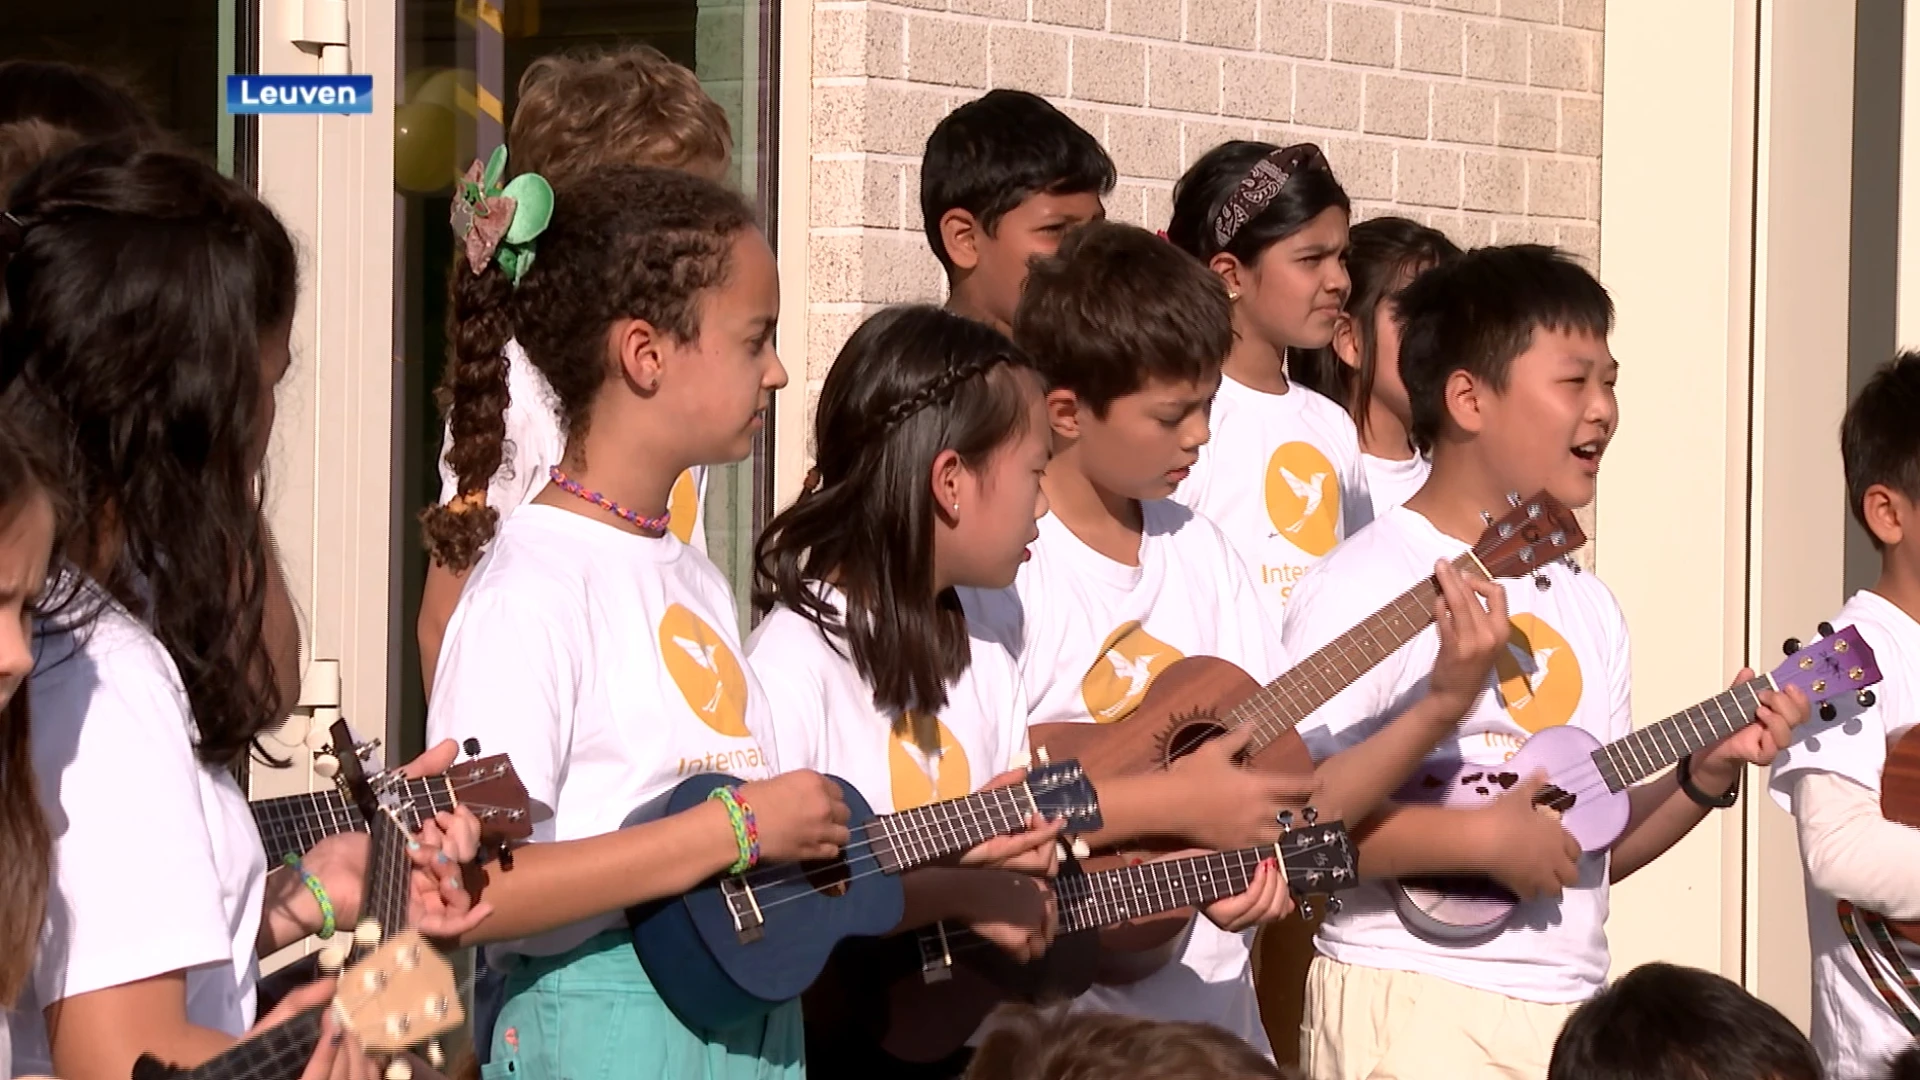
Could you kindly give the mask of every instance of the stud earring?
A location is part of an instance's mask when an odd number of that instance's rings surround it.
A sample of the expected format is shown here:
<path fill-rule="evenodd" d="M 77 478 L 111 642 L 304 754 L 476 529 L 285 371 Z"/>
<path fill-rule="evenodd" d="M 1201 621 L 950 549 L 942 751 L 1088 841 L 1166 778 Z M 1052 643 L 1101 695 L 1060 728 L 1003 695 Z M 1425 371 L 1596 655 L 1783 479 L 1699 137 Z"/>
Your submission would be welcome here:
<path fill-rule="evenodd" d="M 960 505 L 957 501 L 952 504 L 952 511 L 956 513 L 960 510 Z"/>
<path fill-rule="evenodd" d="M 1231 291 L 1230 289 L 1228 295 L 1230 302 L 1237 302 L 1241 295 L 1236 291 Z"/>

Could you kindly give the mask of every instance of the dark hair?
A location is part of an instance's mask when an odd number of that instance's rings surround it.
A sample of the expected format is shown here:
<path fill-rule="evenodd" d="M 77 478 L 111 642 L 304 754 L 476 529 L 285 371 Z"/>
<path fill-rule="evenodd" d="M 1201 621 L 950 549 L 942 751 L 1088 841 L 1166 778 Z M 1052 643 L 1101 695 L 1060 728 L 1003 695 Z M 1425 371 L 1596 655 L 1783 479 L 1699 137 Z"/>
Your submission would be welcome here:
<path fill-rule="evenodd" d="M 1296 233 L 1324 211 L 1335 207 L 1350 213 L 1350 200 L 1316 149 L 1307 165 L 1294 171 L 1271 200 L 1237 229 L 1224 248 L 1216 239 L 1214 221 L 1250 173 L 1264 159 L 1281 148 L 1271 143 L 1235 140 L 1214 147 L 1193 163 L 1175 184 L 1172 215 L 1166 231 L 1167 240 L 1204 264 L 1223 251 L 1246 264 L 1252 264 L 1268 247 Z"/>
<path fill-rule="evenodd" d="M 954 268 L 941 231 L 941 217 L 954 208 L 967 211 L 990 236 L 1003 216 L 1037 193 L 1060 195 L 1091 193 L 1104 197 L 1115 189 L 1118 174 L 1110 157 L 1091 134 L 1041 97 L 1019 90 L 996 89 L 953 110 L 937 124 L 926 144 L 922 160 L 920 199 L 924 230 L 935 255 L 949 275 Z"/>
<path fill-rule="evenodd" d="M 1821 1066 L 1809 1041 L 1784 1015 L 1724 977 L 1703 970 L 1664 963 L 1649 963 L 1635 969 L 1575 1010 L 1558 1037 L 1547 1075 L 1552 1080 L 1822 1080 Z"/>
<path fill-rule="evenodd" d="M 609 372 L 602 331 L 619 318 L 641 318 L 678 341 L 689 342 L 699 337 L 699 294 L 724 283 L 730 271 L 730 247 L 737 232 L 755 227 L 753 214 L 740 196 L 710 181 L 674 169 L 616 164 L 596 167 L 556 183 L 552 220 L 536 242 L 537 258 L 516 288 L 495 262 L 476 275 L 458 251 L 450 285 L 449 335 L 452 352 L 440 393 L 453 441 L 445 456 L 458 482 L 461 497 L 420 514 L 431 558 L 455 571 L 471 566 L 494 534 L 499 512 L 483 503 L 485 489 L 502 462 L 508 399 L 506 343 L 516 338 L 554 391 L 569 436 L 583 433 L 587 412 Z"/>
<path fill-rule="evenodd" d="M 939 453 L 952 449 L 970 469 L 982 469 L 995 451 L 1026 431 L 1029 407 L 1013 369 L 1033 366 L 998 330 L 931 305 L 889 308 L 864 322 L 841 349 L 822 387 L 814 422 L 815 473 L 806 491 L 768 524 L 757 545 L 755 601 L 764 609 L 777 602 L 807 618 L 861 673 L 879 710 L 895 714 L 897 731 L 909 712 L 929 730 L 910 732 L 922 746 L 937 746 L 931 722 L 947 701 L 947 685 L 965 671 L 971 656 L 964 616 L 954 590 L 933 591 L 934 508 L 928 473 Z M 847 597 L 845 621 L 815 592 L 815 583 L 831 581 Z"/>
<path fill-rule="evenodd" d="M 964 1076 L 964 1080 L 1278 1080 L 1285 1075 L 1275 1063 L 1224 1029 L 1204 1023 L 1155 1020 L 1103 1012 L 1011 1005 L 1000 1007 L 982 1029 L 985 1033 Z"/>
<path fill-rule="evenodd" d="M 152 631 L 178 670 L 197 730 L 196 751 L 204 763 L 234 767 L 263 730 L 283 719 L 262 626 L 268 562 L 256 448 L 262 416 L 262 333 L 290 323 L 299 285 L 292 239 L 272 212 L 251 193 L 192 155 L 118 141 L 92 144 L 45 163 L 20 183 L 12 211 L 26 226 L 4 276 L 10 316 L 0 330 L 0 387 L 6 387 L 6 406 L 54 460 L 74 521 L 66 554 Z"/>
<path fill-rule="evenodd" d="M 1843 466 L 1852 516 L 1865 528 L 1864 499 L 1867 488 L 1881 484 L 1915 501 L 1920 501 L 1920 352 L 1903 351 L 1874 374 L 1848 407 L 1840 428 Z M 1868 529 L 1876 547 L 1882 546 Z"/>
<path fill-rule="evenodd" d="M 51 835 L 39 800 L 30 749 L 30 712 L 25 679 L 0 711 L 0 850 L 7 854 L 0 861 L 0 1008 L 13 1005 L 31 970 L 42 926 L 52 853 Z M 56 478 L 7 416 L 0 414 L 0 524 L 10 523 L 37 494 L 53 500 L 57 492 Z"/>
<path fill-rule="evenodd" d="M 5 208 L 13 185 L 45 160 L 75 148 L 85 140 L 75 131 L 37 120 L 20 120 L 0 124 L 0 208 Z"/>
<path fill-rule="evenodd" d="M 1889 1071 L 1886 1076 L 1886 1080 L 1920 1080 L 1920 1041 L 1910 1045 L 1894 1057 L 1888 1064 Z"/>
<path fill-rule="evenodd" d="M 1524 244 L 1476 249 L 1422 274 L 1395 298 L 1401 327 L 1400 371 L 1408 392 L 1411 416 L 1410 434 L 1417 450 L 1428 451 L 1434 445 L 1446 414 L 1444 387 L 1452 372 L 1463 370 L 1499 389 L 1504 389 L 1512 361 L 1529 347 L 1537 328 L 1604 337 L 1611 333 L 1615 311 L 1605 288 L 1567 254 L 1552 247 Z"/>
<path fill-rule="evenodd" d="M 94 71 L 61 62 L 30 60 L 0 61 L 0 124 L 34 119 L 72 130 L 88 140 L 110 137 L 155 126 L 145 111 L 125 87 Z"/>
<path fill-rule="evenodd" d="M 1292 353 L 1295 363 L 1290 372 L 1295 381 L 1342 404 L 1353 418 L 1364 442 L 1367 431 L 1370 399 L 1377 376 L 1377 343 L 1374 332 L 1379 304 L 1390 299 L 1421 271 L 1459 257 L 1462 250 L 1438 230 L 1404 218 L 1390 216 L 1371 219 L 1351 227 L 1347 263 L 1352 286 L 1345 306 L 1358 346 L 1358 366 L 1351 366 L 1342 360 L 1331 344 L 1318 350 L 1299 350 Z"/>
<path fill-rule="evenodd" d="M 1232 347 L 1231 307 L 1222 279 L 1142 228 L 1097 221 L 1070 232 L 1055 257 L 1036 260 L 1014 317 L 1014 339 L 1033 357 L 1050 388 L 1070 389 L 1100 416 L 1116 398 L 1139 391 L 1151 379 L 1198 381 L 1215 373 Z"/>

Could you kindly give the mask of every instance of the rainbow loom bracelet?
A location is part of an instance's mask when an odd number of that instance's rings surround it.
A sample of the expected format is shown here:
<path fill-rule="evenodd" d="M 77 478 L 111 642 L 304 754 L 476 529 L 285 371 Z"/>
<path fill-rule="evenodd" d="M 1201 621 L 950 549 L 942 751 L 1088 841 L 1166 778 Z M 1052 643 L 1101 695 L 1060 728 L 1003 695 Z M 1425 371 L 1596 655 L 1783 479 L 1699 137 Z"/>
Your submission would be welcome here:
<path fill-rule="evenodd" d="M 738 857 L 727 873 L 738 874 L 756 865 L 759 855 L 757 826 L 750 807 L 736 796 L 734 789 L 727 787 L 716 787 L 708 797 L 720 801 L 726 809 L 738 849 Z"/>
<path fill-rule="evenodd" d="M 330 939 L 336 931 L 336 913 L 330 898 L 318 878 L 306 870 L 297 855 L 289 853 L 283 857 L 283 862 L 294 870 L 317 902 L 323 917 L 323 923 L 316 936 L 322 940 Z"/>

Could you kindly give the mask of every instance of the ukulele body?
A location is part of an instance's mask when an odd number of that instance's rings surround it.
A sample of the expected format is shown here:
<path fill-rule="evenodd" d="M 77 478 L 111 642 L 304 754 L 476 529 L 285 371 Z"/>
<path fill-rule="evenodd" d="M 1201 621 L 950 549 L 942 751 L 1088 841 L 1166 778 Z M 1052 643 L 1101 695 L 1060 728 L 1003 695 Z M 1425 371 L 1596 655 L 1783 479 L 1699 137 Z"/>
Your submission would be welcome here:
<path fill-rule="evenodd" d="M 1610 849 L 1625 829 L 1631 809 L 1627 793 L 1610 790 L 1592 757 L 1602 744 L 1584 729 L 1557 725 L 1533 734 L 1508 762 L 1487 766 L 1441 761 L 1422 766 L 1396 796 L 1397 801 L 1466 809 L 1488 806 L 1529 775 L 1545 771 L 1549 784 L 1568 794 L 1573 801 L 1561 811 L 1560 823 L 1586 853 Z M 1391 886 L 1398 913 L 1411 930 L 1430 939 L 1449 944 L 1473 944 L 1498 934 L 1519 902 L 1511 892 L 1487 878 L 1474 875 L 1437 875 L 1402 879 Z"/>
<path fill-rule="evenodd" d="M 1058 936 L 1041 957 L 1023 964 L 981 938 L 966 942 L 969 950 L 956 956 L 945 980 L 928 983 L 918 969 L 891 982 L 886 1003 L 887 1025 L 879 1044 L 889 1057 L 917 1065 L 943 1060 L 964 1045 L 995 1007 L 1006 1001 L 1045 1005 L 1069 1001 L 1090 988 L 1100 948 L 1098 931 L 1090 930 Z"/>
<path fill-rule="evenodd" d="M 1103 779 L 1160 770 L 1227 731 L 1223 719 L 1262 687 L 1235 664 L 1218 658 L 1201 656 L 1185 658 L 1167 667 L 1156 677 L 1133 714 L 1111 724 L 1065 722 L 1034 725 L 1029 733 L 1032 746 L 1045 749 L 1052 760 L 1077 759 L 1096 784 Z M 1103 981 L 1124 982 L 1146 976 L 1169 960 L 1195 910 L 1186 908 L 1101 931 L 1104 944 L 1122 955 L 1103 958 Z M 1289 730 L 1244 762 L 1249 767 L 1262 772 L 1303 776 L 1313 773 L 1313 761 L 1298 733 Z M 1127 848 L 1083 860 L 1088 873 L 1147 860 L 1195 845 L 1169 837 L 1130 841 Z"/>
<path fill-rule="evenodd" d="M 1910 729 L 1890 747 L 1882 778 L 1881 810 L 1887 820 L 1920 830 L 1920 725 Z M 1887 920 L 1887 928 L 1897 936 L 1913 944 L 1920 945 L 1920 922 Z"/>
<path fill-rule="evenodd" d="M 709 1032 L 761 1016 L 801 994 L 823 972 L 836 945 L 847 938 L 882 935 L 897 925 L 904 914 L 904 892 L 898 875 L 883 872 L 870 844 L 854 844 L 837 859 L 806 863 L 773 863 L 754 868 L 738 878 L 722 874 L 683 895 L 636 906 L 627 912 L 636 952 L 659 996 L 688 1027 Z M 692 777 L 629 815 L 624 826 L 639 825 L 699 806 L 716 787 L 741 785 L 740 779 L 722 774 L 704 774 Z M 850 810 L 849 828 L 855 833 L 876 815 L 852 784 L 832 776 Z M 760 925 L 743 930 L 735 923 L 737 910 Z M 751 884 L 750 893 L 730 891 L 742 880 Z"/>

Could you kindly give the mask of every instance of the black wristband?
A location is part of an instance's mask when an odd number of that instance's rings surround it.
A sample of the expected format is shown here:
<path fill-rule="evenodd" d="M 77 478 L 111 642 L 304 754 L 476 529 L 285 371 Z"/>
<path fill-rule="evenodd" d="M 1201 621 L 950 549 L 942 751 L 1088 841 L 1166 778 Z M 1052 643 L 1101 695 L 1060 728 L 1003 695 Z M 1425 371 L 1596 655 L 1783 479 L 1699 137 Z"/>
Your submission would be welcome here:
<path fill-rule="evenodd" d="M 1703 791 L 1694 784 L 1691 773 L 1690 755 L 1680 759 L 1677 768 L 1677 778 L 1680 789 L 1696 804 L 1709 810 L 1726 809 L 1736 805 L 1740 796 L 1741 782 L 1738 773 L 1733 787 L 1723 796 L 1712 796 Z"/>

